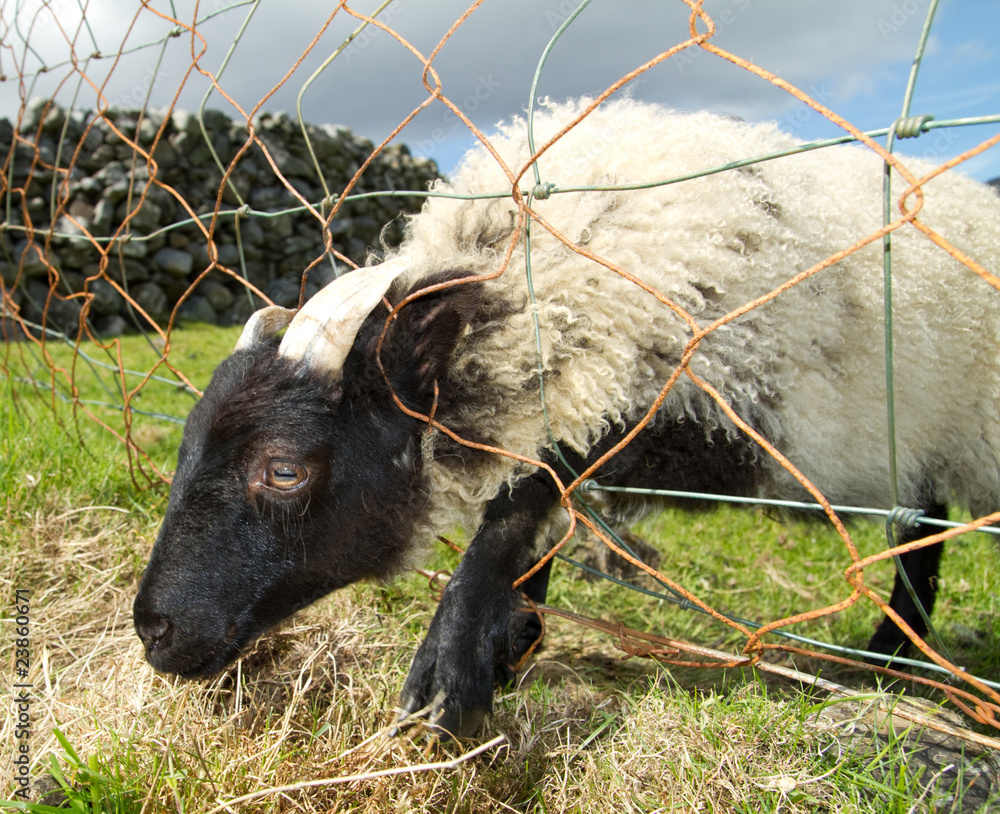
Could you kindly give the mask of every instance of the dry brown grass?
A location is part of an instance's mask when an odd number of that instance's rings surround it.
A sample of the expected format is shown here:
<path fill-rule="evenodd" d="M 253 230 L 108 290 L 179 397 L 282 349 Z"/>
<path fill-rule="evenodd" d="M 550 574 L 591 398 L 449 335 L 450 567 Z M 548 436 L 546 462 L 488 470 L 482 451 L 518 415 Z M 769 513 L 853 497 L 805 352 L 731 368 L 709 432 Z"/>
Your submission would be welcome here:
<path fill-rule="evenodd" d="M 84 760 L 92 756 L 103 774 L 117 777 L 119 810 L 153 812 L 320 811 L 536 811 L 637 812 L 666 811 L 867 811 L 880 790 L 844 780 L 861 764 L 837 742 L 835 726 L 807 710 L 808 702 L 794 693 L 775 694 L 749 676 L 701 691 L 675 683 L 644 661 L 623 661 L 606 639 L 563 622 L 551 623 L 547 648 L 523 675 L 520 690 L 501 695 L 482 741 L 441 746 L 419 737 L 392 738 L 387 733 L 409 658 L 433 609 L 421 579 L 414 577 L 388 587 L 358 586 L 333 594 L 265 637 L 234 667 L 211 683 L 185 681 L 157 675 L 147 665 L 132 629 L 131 604 L 142 564 L 155 535 L 156 517 L 96 506 L 71 508 L 69 501 L 28 512 L 6 507 L 8 549 L 17 553 L 2 566 L 2 595 L 27 587 L 31 590 L 33 665 L 32 751 L 37 779 L 50 755 L 64 753 L 53 732 L 57 727 Z M 3 718 L 0 742 L 13 743 L 11 717 Z"/>

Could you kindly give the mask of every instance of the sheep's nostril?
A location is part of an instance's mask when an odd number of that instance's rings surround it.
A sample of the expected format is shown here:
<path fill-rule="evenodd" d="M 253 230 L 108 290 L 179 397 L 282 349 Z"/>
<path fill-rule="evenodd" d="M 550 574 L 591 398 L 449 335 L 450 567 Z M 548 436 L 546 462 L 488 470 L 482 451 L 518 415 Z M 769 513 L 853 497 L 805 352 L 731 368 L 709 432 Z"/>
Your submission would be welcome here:
<path fill-rule="evenodd" d="M 148 651 L 155 649 L 162 644 L 170 632 L 171 628 L 171 623 L 166 617 L 156 616 L 151 619 L 136 622 L 136 630 L 139 637 Z"/>

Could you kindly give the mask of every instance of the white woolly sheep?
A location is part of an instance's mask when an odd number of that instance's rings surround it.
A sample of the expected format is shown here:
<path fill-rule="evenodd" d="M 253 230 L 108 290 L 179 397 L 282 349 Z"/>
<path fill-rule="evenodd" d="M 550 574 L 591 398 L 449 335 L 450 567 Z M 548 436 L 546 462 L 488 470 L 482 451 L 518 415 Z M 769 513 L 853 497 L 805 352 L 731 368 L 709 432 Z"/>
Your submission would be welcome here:
<path fill-rule="evenodd" d="M 432 705 L 432 719 L 444 732 L 474 732 L 491 703 L 492 687 L 531 642 L 511 585 L 561 536 L 565 512 L 550 473 L 427 429 L 427 414 L 456 436 L 546 463 L 567 483 L 642 419 L 678 365 L 695 323 L 704 327 L 882 227 L 882 161 L 866 147 L 842 147 L 810 152 L 663 186 L 569 192 L 530 202 L 539 217 L 580 249 L 568 248 L 539 222 L 530 223 L 531 291 L 527 285 L 524 236 L 514 199 L 431 198 L 410 224 L 404 245 L 385 264 L 343 276 L 309 302 L 297 316 L 275 307 L 256 314 L 189 419 L 166 517 L 135 603 L 135 625 L 154 667 L 195 677 L 220 670 L 258 633 L 329 591 L 356 579 L 385 577 L 405 566 L 425 540 L 458 524 L 478 530 L 447 588 L 402 693 L 405 712 Z M 878 240 L 704 336 L 689 367 L 834 503 L 890 507 L 883 339 L 882 244 Z M 894 232 L 892 244 L 899 500 L 939 518 L 953 503 L 980 514 L 1000 508 L 1000 364 L 1000 294 L 908 224 Z M 565 134 L 538 161 L 542 179 L 563 188 L 647 183 L 793 147 L 797 141 L 773 127 L 623 101 L 604 104 Z M 808 500 L 802 485 L 740 429 L 692 378 L 681 374 L 651 424 L 594 476 L 599 483 Z M 954 173 L 926 183 L 920 219 L 967 254 L 988 265 L 1000 254 L 1000 200 L 992 190 Z M 510 181 L 489 153 L 479 148 L 437 192 L 457 194 L 510 191 Z M 903 558 L 921 601 L 931 609 L 940 545 Z M 519 171 L 529 157 L 525 121 L 516 119 L 490 141 L 509 167 Z M 547 106 L 535 117 L 535 143 L 543 145 L 583 109 L 573 103 Z M 899 628 L 887 619 L 870 646 L 888 658 L 907 642 Z M 908 595 L 897 585 L 890 604 L 918 634 L 925 629 Z M 621 523 L 634 517 L 637 504 L 608 496 L 606 510 Z M 521 586 L 532 599 L 544 599 L 548 568 Z M 387 324 L 383 293 L 393 305 L 426 288 Z M 644 281 L 646 291 L 593 257 Z M 931 168 L 906 160 L 918 177 Z"/>

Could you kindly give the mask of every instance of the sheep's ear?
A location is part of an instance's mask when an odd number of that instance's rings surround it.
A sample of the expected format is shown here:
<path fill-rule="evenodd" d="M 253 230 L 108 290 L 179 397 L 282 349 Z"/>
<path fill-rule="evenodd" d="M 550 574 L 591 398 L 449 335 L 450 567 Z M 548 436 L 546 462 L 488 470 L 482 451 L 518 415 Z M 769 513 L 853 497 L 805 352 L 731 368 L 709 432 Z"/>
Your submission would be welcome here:
<path fill-rule="evenodd" d="M 291 321 L 279 348 L 279 356 L 299 361 L 307 368 L 321 370 L 335 376 L 340 376 L 346 358 L 364 321 L 378 305 L 394 280 L 410 266 L 408 257 L 399 257 L 376 266 L 356 270 L 338 278 L 314 295 L 298 312 Z"/>
<path fill-rule="evenodd" d="M 451 271 L 438 273 L 422 279 L 407 296 L 443 283 L 452 284 L 418 297 L 400 309 L 393 335 L 395 347 L 390 355 L 406 364 L 406 376 L 415 390 L 415 395 L 422 400 L 433 393 L 435 381 L 442 380 L 458 343 L 481 305 L 483 293 L 482 282 L 462 282 L 471 275 L 467 273 Z"/>
<path fill-rule="evenodd" d="M 256 311 L 247 322 L 241 335 L 235 346 L 233 351 L 251 350 L 267 342 L 281 330 L 288 326 L 295 314 L 294 310 L 272 305 Z"/>

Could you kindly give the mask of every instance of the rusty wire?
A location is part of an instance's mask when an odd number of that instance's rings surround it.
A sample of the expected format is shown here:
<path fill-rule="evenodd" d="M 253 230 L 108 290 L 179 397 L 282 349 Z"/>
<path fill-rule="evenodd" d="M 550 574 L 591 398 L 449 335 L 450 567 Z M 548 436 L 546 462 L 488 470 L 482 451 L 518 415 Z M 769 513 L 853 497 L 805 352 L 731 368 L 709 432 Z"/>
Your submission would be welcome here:
<path fill-rule="evenodd" d="M 897 621 L 926 657 L 967 684 L 979 695 L 928 679 L 885 670 L 888 675 L 937 688 L 973 720 L 999 728 L 1000 694 L 942 657 L 904 625 L 881 596 L 864 584 L 864 568 L 895 555 L 939 542 L 1000 519 L 999 513 L 869 557 L 861 556 L 849 532 L 820 490 L 733 410 L 724 397 L 690 371 L 689 364 L 703 339 L 715 330 L 774 299 L 841 260 L 898 229 L 915 228 L 998 290 L 1000 279 L 920 221 L 924 185 L 935 176 L 1000 143 L 1000 134 L 948 161 L 924 177 L 915 177 L 904 161 L 813 97 L 749 60 L 713 44 L 717 25 L 699 0 L 681 0 L 690 10 L 688 37 L 609 83 L 571 123 L 535 151 L 523 166 L 509 167 L 456 101 L 448 96 L 434 65 L 437 55 L 484 1 L 476 0 L 448 29 L 429 53 L 424 54 L 389 24 L 340 0 L 293 65 L 250 110 L 243 110 L 215 74 L 202 63 L 208 45 L 202 27 L 207 19 L 182 21 L 144 1 L 134 14 L 129 33 L 144 15 L 154 15 L 175 28 L 168 36 L 187 36 L 190 60 L 166 112 L 173 112 L 186 82 L 195 73 L 208 79 L 212 90 L 237 111 L 247 132 L 246 140 L 224 167 L 209 213 L 198 213 L 198 206 L 161 178 L 155 154 L 165 132 L 169 116 L 165 116 L 150 144 L 143 144 L 138 132 L 124 132 L 104 113 L 109 107 L 102 82 L 87 73 L 92 57 L 81 58 L 77 41 L 81 32 L 62 31 L 69 59 L 46 69 L 66 71 L 59 88 L 76 83 L 93 91 L 98 115 L 89 121 L 66 163 L 48 161 L 37 146 L 42 133 L 21 134 L 29 90 L 37 76 L 26 68 L 27 49 L 21 55 L 5 37 L 0 42 L 0 57 L 11 61 L 22 85 L 22 102 L 14 127 L 13 146 L 3 160 L 0 199 L 19 211 L 23 226 L 17 227 L 29 249 L 16 259 L 18 271 L 13 284 L 0 281 L 0 328 L 17 327 L 47 369 L 51 403 L 63 391 L 75 410 L 116 437 L 127 449 L 135 481 L 147 484 L 169 480 L 144 450 L 134 433 L 134 398 L 162 375 L 197 393 L 181 363 L 171 358 L 171 339 L 181 306 L 210 274 L 223 274 L 263 302 L 268 297 L 239 271 L 220 261 L 218 232 L 224 220 L 232 217 L 239 236 L 240 219 L 256 215 L 245 204 L 234 212 L 224 209 L 224 196 L 236 169 L 252 148 L 260 150 L 275 178 L 322 227 L 325 250 L 303 269 L 299 300 L 305 297 L 308 272 L 329 258 L 354 266 L 353 260 L 334 248 L 330 228 L 372 163 L 421 111 L 436 103 L 445 106 L 498 162 L 510 187 L 483 192 L 507 194 L 517 207 L 518 222 L 497 272 L 460 282 L 495 278 L 507 270 L 520 236 L 527 227 L 542 229 L 576 253 L 604 266 L 653 296 L 685 321 L 691 332 L 683 356 L 643 419 L 621 442 L 567 485 L 543 462 L 461 438 L 436 418 L 434 409 L 426 416 L 397 403 L 400 408 L 459 443 L 547 470 L 560 489 L 570 525 L 563 539 L 518 585 L 563 548 L 581 523 L 624 559 L 746 639 L 741 654 L 719 654 L 655 634 L 632 631 L 615 624 L 586 622 L 608 634 L 628 655 L 652 657 L 663 663 L 693 666 L 764 666 L 767 652 L 795 653 L 872 670 L 876 669 L 835 655 L 772 643 L 767 635 L 797 623 L 844 611 L 865 597 Z M 531 196 L 520 187 L 527 173 L 537 170 L 539 159 L 600 104 L 653 67 L 691 48 L 735 65 L 789 94 L 872 150 L 905 179 L 908 185 L 896 203 L 897 217 L 886 226 L 794 276 L 770 292 L 703 326 L 666 294 L 566 237 L 532 207 Z M 642 432 L 682 375 L 704 390 L 748 437 L 774 458 L 813 496 L 840 537 L 850 561 L 843 574 L 851 594 L 834 604 L 766 623 L 754 629 L 730 618 L 633 555 L 574 503 L 574 494 L 601 467 Z M 390 35 L 412 55 L 426 95 L 373 150 L 344 186 L 320 201 L 307 200 L 282 173 L 277 161 L 255 128 L 255 118 L 278 88 L 292 80 L 338 14 Z M 146 312 L 113 270 L 124 267 L 129 242 L 152 238 L 134 233 L 131 224 L 154 188 L 170 195 L 205 241 L 209 263 L 198 272 L 164 321 Z M 132 155 L 127 212 L 108 237 L 99 237 L 69 212 L 68 182 L 92 131 L 101 118 Z M 110 285 L 144 320 L 161 344 L 159 357 L 134 385 L 129 383 L 120 340 L 103 341 L 93 332 L 89 318 L 97 281 Z M 77 383 L 84 373 L 78 362 L 93 346 L 111 355 L 122 400 L 121 423 L 114 425 L 81 400 Z M 81 291 L 65 291 L 55 252 L 56 224 L 63 218 L 74 225 L 99 257 L 97 271 L 86 279 Z M 29 261 L 43 264 L 49 283 L 40 330 L 26 323 L 13 296 Z M 69 300 L 80 304 L 78 329 L 72 339 L 74 358 L 69 367 L 58 364 L 47 345 L 56 338 L 45 329 L 51 308 Z M 35 227 L 27 200 L 39 193 L 31 185 L 42 169 L 53 173 L 48 230 Z M 15 163 L 30 151 L 25 182 L 15 185 Z M 11 354 L 26 355 L 21 345 L 6 343 L 0 369 L 7 369 Z M 126 33 L 110 70 L 133 48 Z M 386 327 L 402 307 L 431 288 L 400 302 L 387 316 Z M 136 167 L 144 167 L 149 177 L 144 183 L 137 178 Z M 564 612 L 542 607 L 533 612 L 567 616 Z M 0 26 L 14 30 L 0 9 Z M 0 230 L 16 231 L 6 218 Z M 159 41 L 139 46 L 155 48 Z"/>

